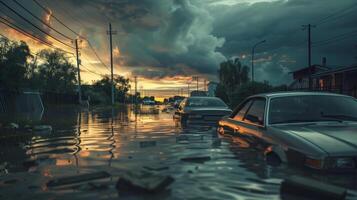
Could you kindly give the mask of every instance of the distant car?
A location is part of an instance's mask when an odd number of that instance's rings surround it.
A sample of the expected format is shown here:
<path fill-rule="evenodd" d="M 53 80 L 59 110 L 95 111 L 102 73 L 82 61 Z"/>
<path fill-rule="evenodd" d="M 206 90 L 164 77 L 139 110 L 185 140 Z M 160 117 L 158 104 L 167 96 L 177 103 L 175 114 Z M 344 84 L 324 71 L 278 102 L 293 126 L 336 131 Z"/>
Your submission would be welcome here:
<path fill-rule="evenodd" d="M 178 120 L 182 125 L 195 124 L 199 124 L 216 125 L 217 123 L 223 116 L 230 115 L 232 111 L 221 99 L 214 97 L 190 97 L 184 99 L 180 104 L 174 115 L 174 119 Z"/>
<path fill-rule="evenodd" d="M 142 103 L 144 105 L 155 105 L 156 104 L 155 101 L 151 100 L 143 100 Z"/>
<path fill-rule="evenodd" d="M 217 130 L 219 134 L 237 136 L 248 147 L 260 149 L 264 152 L 267 161 L 284 162 L 316 169 L 320 170 L 343 171 L 357 171 L 356 165 L 357 159 L 357 101 L 354 97 L 328 93 L 304 92 L 286 92 L 282 93 L 261 94 L 250 97 L 238 106 L 232 114 L 220 120 Z"/>

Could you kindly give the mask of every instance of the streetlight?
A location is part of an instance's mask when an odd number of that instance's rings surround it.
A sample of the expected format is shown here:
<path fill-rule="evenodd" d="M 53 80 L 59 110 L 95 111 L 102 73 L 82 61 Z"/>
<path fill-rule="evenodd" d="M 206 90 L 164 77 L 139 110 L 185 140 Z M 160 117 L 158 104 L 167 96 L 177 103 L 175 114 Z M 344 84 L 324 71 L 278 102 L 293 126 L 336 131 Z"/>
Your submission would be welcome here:
<path fill-rule="evenodd" d="M 264 41 L 261 41 L 255 44 L 252 49 L 252 59 L 251 64 L 252 78 L 252 82 L 254 82 L 254 58 L 255 48 L 259 45 L 266 42 L 266 40 L 262 40 Z"/>

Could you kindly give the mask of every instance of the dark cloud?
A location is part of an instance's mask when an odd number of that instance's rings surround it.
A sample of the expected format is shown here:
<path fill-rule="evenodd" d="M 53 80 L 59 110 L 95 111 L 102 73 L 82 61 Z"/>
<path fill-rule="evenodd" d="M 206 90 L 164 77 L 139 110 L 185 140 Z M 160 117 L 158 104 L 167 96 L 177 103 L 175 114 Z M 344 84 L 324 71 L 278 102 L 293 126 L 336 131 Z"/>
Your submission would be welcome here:
<path fill-rule="evenodd" d="M 306 31 L 301 30 L 301 25 L 311 23 L 319 25 L 312 30 L 312 36 L 313 42 L 324 40 L 340 34 L 356 31 L 357 8 L 348 10 L 340 13 L 341 17 L 331 18 L 320 26 L 318 22 L 325 17 L 356 4 L 356 1 L 352 0 L 337 1 L 333 0 L 290 0 L 287 1 L 262 2 L 253 4 L 236 4 L 232 6 L 219 5 L 208 8 L 215 17 L 213 34 L 219 37 L 225 38 L 226 43 L 218 50 L 228 57 L 246 55 L 246 59 L 242 60 L 250 65 L 250 54 L 252 46 L 257 42 L 265 39 L 267 42 L 256 49 L 257 55 L 257 59 L 271 57 L 268 61 L 256 63 L 257 80 L 267 80 L 275 84 L 286 83 L 292 80 L 288 72 L 306 66 L 307 62 L 306 41 L 307 35 Z M 317 46 L 313 48 L 313 63 L 321 63 L 321 57 L 327 56 L 328 65 L 348 65 L 355 62 L 356 48 L 356 37 L 349 37 L 344 40 L 323 46 Z"/>
<path fill-rule="evenodd" d="M 274 1 L 254 0 L 250 1 L 246 0 L 93 0 L 89 1 L 77 0 L 65 0 L 60 2 L 49 0 L 38 0 L 53 10 L 54 14 L 64 21 L 74 29 L 90 39 L 95 47 L 102 55 L 108 56 L 108 38 L 106 34 L 108 22 L 112 23 L 114 30 L 118 32 L 114 37 L 114 44 L 119 46 L 120 56 L 116 57 L 115 63 L 137 75 L 157 79 L 179 75 L 188 76 L 199 73 L 211 78 L 215 78 L 219 63 L 231 57 L 239 56 L 244 64 L 250 66 L 250 54 L 253 44 L 264 39 L 268 41 L 256 49 L 256 76 L 258 80 L 268 80 L 274 84 L 287 83 L 291 80 L 290 71 L 306 66 L 306 31 L 301 31 L 301 25 L 311 23 L 317 23 L 317 27 L 313 29 L 313 42 L 320 41 L 341 34 L 356 31 L 357 10 L 352 5 L 356 4 L 356 0 L 278 0 Z M 351 35 L 343 40 L 313 48 L 313 63 L 320 63 L 321 57 L 326 56 L 329 65 L 347 65 L 355 62 L 356 50 L 355 46 L 357 42 Z M 324 24 L 318 23 L 322 18 L 341 10 L 341 16 L 330 19 Z M 42 13 L 31 1 L 19 0 L 36 13 Z M 18 23 L 27 24 L 18 19 L 17 19 Z M 64 32 L 69 33 L 65 28 L 61 27 Z M 342 11 L 350 6 L 350 10 Z M 53 31 L 46 30 L 54 35 Z M 57 23 L 52 25 L 60 27 Z"/>

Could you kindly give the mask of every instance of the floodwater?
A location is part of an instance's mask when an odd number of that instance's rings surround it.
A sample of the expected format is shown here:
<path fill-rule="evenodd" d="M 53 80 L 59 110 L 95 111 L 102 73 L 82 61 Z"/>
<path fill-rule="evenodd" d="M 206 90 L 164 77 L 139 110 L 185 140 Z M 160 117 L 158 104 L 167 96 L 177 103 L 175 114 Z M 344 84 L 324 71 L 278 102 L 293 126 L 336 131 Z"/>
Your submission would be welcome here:
<path fill-rule="evenodd" d="M 291 175 L 300 175 L 349 188 L 348 199 L 357 199 L 357 176 L 353 174 L 346 175 L 342 174 L 328 175 L 284 165 L 274 167 L 266 165 L 260 152 L 253 149 L 247 149 L 240 139 L 218 138 L 214 128 L 204 127 L 189 127 L 182 130 L 172 119 L 172 113 L 152 112 L 152 108 L 144 109 L 139 112 L 133 112 L 129 106 L 115 109 L 100 109 L 80 110 L 73 108 L 56 108 L 45 112 L 40 124 L 53 126 L 52 132 L 39 132 L 31 133 L 26 131 L 8 134 L 0 134 L 0 199 L 38 199 L 128 199 L 297 199 L 290 196 L 281 196 L 279 191 L 282 180 Z M 157 194 L 144 195 L 133 193 L 122 194 L 116 190 L 115 186 L 120 174 L 148 170 L 152 170 L 159 167 L 160 171 L 151 171 L 163 175 L 171 175 L 175 180 L 166 190 Z M 107 171 L 111 177 L 52 188 L 45 187 L 47 182 L 56 178 L 96 172 Z M 185 162 L 180 159 L 189 157 L 210 157 L 204 162 Z"/>

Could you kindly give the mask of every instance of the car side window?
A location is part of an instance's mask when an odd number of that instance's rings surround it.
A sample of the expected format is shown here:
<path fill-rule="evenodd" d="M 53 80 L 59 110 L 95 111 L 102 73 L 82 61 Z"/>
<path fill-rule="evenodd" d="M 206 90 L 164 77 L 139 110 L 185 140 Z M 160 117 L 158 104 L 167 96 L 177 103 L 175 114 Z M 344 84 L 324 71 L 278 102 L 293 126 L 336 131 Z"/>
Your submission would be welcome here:
<path fill-rule="evenodd" d="M 238 121 L 242 121 L 245 115 L 245 114 L 249 108 L 252 102 L 252 100 L 250 100 L 246 102 L 245 101 L 244 106 L 243 104 L 241 108 L 233 118 L 233 119 Z"/>
<path fill-rule="evenodd" d="M 255 124 L 260 125 L 264 125 L 264 117 L 266 101 L 265 99 L 255 99 L 248 111 L 244 117 L 243 121 L 246 121 Z"/>

